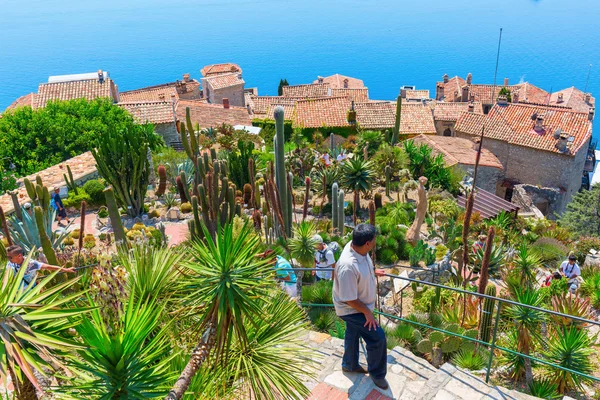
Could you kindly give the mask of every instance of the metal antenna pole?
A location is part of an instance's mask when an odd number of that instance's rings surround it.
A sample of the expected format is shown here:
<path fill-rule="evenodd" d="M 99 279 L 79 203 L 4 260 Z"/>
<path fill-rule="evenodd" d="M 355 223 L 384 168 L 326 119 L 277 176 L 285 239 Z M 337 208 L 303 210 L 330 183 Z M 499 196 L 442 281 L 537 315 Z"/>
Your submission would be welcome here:
<path fill-rule="evenodd" d="M 584 91 L 585 94 L 587 92 L 587 88 L 588 86 L 589 80 L 592 64 L 589 65 L 588 73 L 585 86 Z"/>

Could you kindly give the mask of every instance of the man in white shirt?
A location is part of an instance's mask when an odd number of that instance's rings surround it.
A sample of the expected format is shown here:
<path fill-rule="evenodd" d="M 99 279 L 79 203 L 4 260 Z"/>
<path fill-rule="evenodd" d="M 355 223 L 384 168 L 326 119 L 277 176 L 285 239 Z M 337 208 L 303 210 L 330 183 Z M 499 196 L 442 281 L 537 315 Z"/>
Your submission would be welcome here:
<path fill-rule="evenodd" d="M 341 254 L 337 264 L 333 288 L 333 301 L 337 315 L 346 322 L 346 329 L 344 343 L 344 353 L 342 361 L 342 368 L 344 372 L 366 373 L 363 367 L 359 365 L 359 338 L 363 338 L 366 344 L 367 354 L 368 372 L 375 385 L 385 391 L 389 386 L 385 378 L 387 370 L 387 357 L 386 338 L 383 330 L 376 322 L 373 312 L 377 296 L 377 283 L 376 276 L 385 276 L 385 270 L 375 269 L 369 254 L 376 244 L 376 229 L 370 224 L 359 224 L 355 228 L 351 242 L 346 245 Z"/>
<path fill-rule="evenodd" d="M 335 268 L 335 257 L 333 251 L 329 249 L 320 235 L 317 234 L 313 236 L 313 240 L 316 242 L 315 261 L 315 266 L 318 270 L 318 268 Z M 333 276 L 332 271 L 313 271 L 313 276 L 316 272 L 316 278 L 318 282 L 323 279 L 327 280 L 331 280 Z"/>
<path fill-rule="evenodd" d="M 572 254 L 568 256 L 568 260 L 563 262 L 560 267 L 561 274 L 565 276 L 568 280 L 569 285 L 569 292 L 573 294 L 576 292 L 579 287 L 579 282 L 578 278 L 581 274 L 580 268 L 576 262 L 576 257 Z"/>

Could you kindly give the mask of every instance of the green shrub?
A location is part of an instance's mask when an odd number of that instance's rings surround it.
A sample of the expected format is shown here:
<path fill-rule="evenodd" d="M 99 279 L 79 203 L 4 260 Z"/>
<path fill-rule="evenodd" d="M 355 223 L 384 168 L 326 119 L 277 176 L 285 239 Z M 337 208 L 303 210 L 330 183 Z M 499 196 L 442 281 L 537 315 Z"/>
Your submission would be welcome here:
<path fill-rule="evenodd" d="M 303 301 L 307 303 L 320 304 L 332 304 L 332 294 L 333 282 L 329 280 L 321 280 L 310 286 L 302 286 L 302 297 Z M 303 275 L 311 275 L 310 273 L 306 273 Z"/>
<path fill-rule="evenodd" d="M 327 332 L 335 327 L 335 323 L 338 319 L 338 318 L 334 311 L 328 308 L 322 307 L 315 307 L 310 310 L 308 314 L 311 321 L 316 330 L 323 332 Z"/>
<path fill-rule="evenodd" d="M 67 198 L 63 200 L 63 203 L 64 207 L 72 207 L 78 209 L 80 209 L 81 205 L 81 202 L 84 201 L 87 203 L 91 203 L 91 199 L 89 195 L 83 190 L 79 190 L 79 193 L 75 196 L 74 192 L 70 192 L 68 197 Z"/>
<path fill-rule="evenodd" d="M 332 329 L 330 329 L 328 333 L 333 337 L 339 338 L 340 339 L 344 339 L 345 335 L 346 327 L 345 323 L 339 319 L 334 322 L 334 325 Z"/>
<path fill-rule="evenodd" d="M 574 253 L 577 259 L 581 266 L 584 263 L 586 256 L 592 248 L 593 249 L 600 252 L 600 238 L 587 236 L 589 237 L 582 237 L 577 241 L 575 245 L 575 249 Z"/>
<path fill-rule="evenodd" d="M 534 242 L 530 247 L 532 254 L 536 255 L 544 265 L 553 269 L 558 267 L 559 263 L 563 261 L 570 251 L 564 244 L 555 238 L 545 237 L 541 237 Z"/>
<path fill-rule="evenodd" d="M 424 241 L 420 240 L 414 248 L 410 251 L 409 260 L 411 266 L 416 267 L 418 266 L 420 261 L 424 261 L 425 265 L 430 265 L 434 263 L 436 257 L 435 250 L 429 248 L 429 247 Z"/>
<path fill-rule="evenodd" d="M 103 218 L 107 218 L 109 215 L 108 211 L 106 207 L 103 207 L 98 210 L 98 217 Z"/>
<path fill-rule="evenodd" d="M 425 289 L 418 298 L 416 296 L 413 300 L 413 306 L 416 311 L 423 312 L 438 312 L 442 307 L 451 306 L 455 302 L 455 298 L 451 290 L 446 290 L 442 289 L 440 293 L 441 294 L 440 299 L 437 310 L 431 310 L 432 300 L 435 296 L 436 289 L 431 287 L 426 287 L 426 291 Z"/>
<path fill-rule="evenodd" d="M 93 179 L 86 182 L 83 186 L 83 191 L 89 195 L 91 204 L 98 206 L 105 205 L 105 196 L 103 192 L 105 185 L 97 179 Z"/>
<path fill-rule="evenodd" d="M 402 259 L 406 259 L 408 255 L 407 251 L 407 243 L 405 239 L 405 230 L 392 225 L 383 225 L 378 227 L 379 231 L 376 237 L 377 246 L 376 247 L 376 255 L 377 261 L 385 265 L 391 265 Z"/>

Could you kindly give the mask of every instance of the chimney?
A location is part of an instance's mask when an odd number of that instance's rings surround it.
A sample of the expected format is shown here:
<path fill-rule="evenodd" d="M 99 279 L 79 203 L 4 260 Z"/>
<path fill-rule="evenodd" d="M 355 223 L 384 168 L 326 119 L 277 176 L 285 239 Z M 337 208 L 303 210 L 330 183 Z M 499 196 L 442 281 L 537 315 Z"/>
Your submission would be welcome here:
<path fill-rule="evenodd" d="M 348 88 L 348 79 L 346 79 L 348 78 L 344 79 L 343 83 L 343 87 L 346 88 Z"/>
<path fill-rule="evenodd" d="M 104 81 L 104 74 L 102 70 L 98 70 L 98 81 L 99 83 L 103 83 Z"/>
<path fill-rule="evenodd" d="M 176 105 L 176 98 L 175 94 L 172 93 L 171 96 L 172 108 L 174 120 L 175 125 L 177 126 L 177 122 Z"/>
<path fill-rule="evenodd" d="M 224 109 L 228 109 L 230 108 L 229 99 L 227 98 L 223 98 L 223 107 Z"/>
<path fill-rule="evenodd" d="M 467 102 L 469 97 L 469 86 L 466 86 L 466 85 L 462 87 L 462 102 Z"/>
<path fill-rule="evenodd" d="M 588 114 L 588 119 L 589 121 L 593 121 L 595 114 L 595 109 L 594 107 L 590 107 Z"/>
<path fill-rule="evenodd" d="M 468 112 L 473 113 L 474 111 L 474 105 L 471 101 L 468 105 Z"/>
<path fill-rule="evenodd" d="M 508 87 L 509 85 L 509 78 L 504 78 L 504 87 Z"/>
<path fill-rule="evenodd" d="M 470 102 L 474 102 L 475 101 L 475 97 L 473 93 L 470 93 L 469 100 Z"/>
<path fill-rule="evenodd" d="M 535 122 L 534 129 L 537 133 L 541 133 L 544 132 L 543 122 L 544 120 L 544 116 L 542 115 L 537 115 L 535 119 Z"/>
<path fill-rule="evenodd" d="M 318 76 L 318 83 L 321 84 L 323 83 L 323 80 L 324 78 L 320 76 Z"/>
<path fill-rule="evenodd" d="M 446 74 L 444 74 L 443 77 L 443 81 L 444 83 L 448 83 L 449 79 L 448 75 Z"/>
<path fill-rule="evenodd" d="M 442 100 L 444 97 L 444 86 L 442 83 L 438 83 L 436 87 L 436 99 L 438 100 Z"/>
<path fill-rule="evenodd" d="M 516 92 L 512 94 L 512 103 L 518 103 L 519 101 L 519 96 L 518 92 Z"/>
<path fill-rule="evenodd" d="M 497 99 L 497 104 L 502 106 L 506 106 L 508 104 L 507 97 L 506 95 L 499 95 Z"/>
<path fill-rule="evenodd" d="M 183 81 L 185 82 L 189 82 L 190 80 L 190 75 L 189 73 L 185 73 L 184 75 L 183 73 Z"/>
<path fill-rule="evenodd" d="M 585 93 L 585 102 L 589 104 L 590 104 L 591 100 L 591 93 Z"/>
<path fill-rule="evenodd" d="M 467 85 L 471 85 L 472 83 L 472 74 L 469 72 L 466 79 L 466 83 Z"/>
<path fill-rule="evenodd" d="M 558 93 L 557 98 L 557 103 L 562 103 L 564 101 L 563 98 L 563 93 Z"/>
<path fill-rule="evenodd" d="M 569 135 L 566 132 L 562 132 L 559 137 L 559 138 L 556 142 L 555 146 L 561 154 L 562 153 L 566 153 L 569 151 L 568 144 Z"/>

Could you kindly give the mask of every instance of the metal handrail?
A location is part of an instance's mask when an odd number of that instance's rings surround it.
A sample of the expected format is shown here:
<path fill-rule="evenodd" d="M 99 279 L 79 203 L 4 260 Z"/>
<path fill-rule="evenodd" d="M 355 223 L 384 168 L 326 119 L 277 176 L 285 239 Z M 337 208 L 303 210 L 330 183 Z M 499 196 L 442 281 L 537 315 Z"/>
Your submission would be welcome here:
<path fill-rule="evenodd" d="M 401 276 L 393 274 L 385 274 L 385 276 L 395 279 L 401 279 L 442 289 L 449 290 L 467 295 L 474 295 L 481 298 L 490 299 L 499 302 L 496 306 L 496 313 L 492 340 L 490 343 L 486 342 L 460 334 L 448 331 L 440 328 L 410 320 L 378 310 L 374 310 L 375 314 L 382 315 L 389 319 L 395 320 L 426 328 L 476 343 L 490 348 L 490 354 L 486 370 L 486 382 L 489 382 L 489 380 L 494 352 L 497 349 L 504 352 L 526 358 L 539 363 L 595 381 L 600 382 L 600 378 L 567 368 L 557 364 L 529 355 L 500 346 L 496 344 L 499 323 L 501 315 L 501 310 L 504 304 L 532 309 L 543 313 L 565 318 L 587 324 L 600 325 L 600 322 L 595 321 L 550 310 L 520 303 L 511 300 L 479 293 L 426 281 Z M 307 307 L 334 307 L 334 304 L 324 304 L 300 303 L 300 305 Z M 316 268 L 304 268 L 301 270 L 316 270 Z"/>

